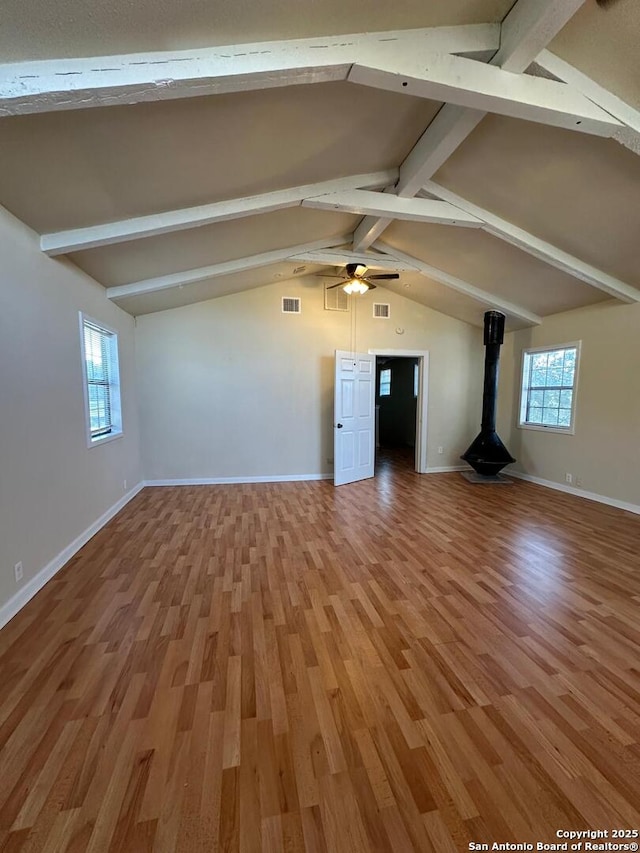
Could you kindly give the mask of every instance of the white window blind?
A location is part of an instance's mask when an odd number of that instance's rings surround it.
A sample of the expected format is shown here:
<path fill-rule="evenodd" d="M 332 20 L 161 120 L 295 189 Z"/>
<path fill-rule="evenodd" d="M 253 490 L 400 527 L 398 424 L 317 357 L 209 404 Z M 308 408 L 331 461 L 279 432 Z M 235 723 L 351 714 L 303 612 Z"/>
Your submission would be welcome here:
<path fill-rule="evenodd" d="M 122 433 L 117 337 L 116 333 L 81 315 L 81 326 L 85 390 L 85 412 L 87 424 L 87 435 L 90 446 Z"/>
<path fill-rule="evenodd" d="M 111 433 L 112 428 L 111 399 L 111 368 L 109 350 L 109 334 L 85 321 L 84 328 L 85 356 L 86 363 L 90 429 L 91 436 L 95 437 Z"/>

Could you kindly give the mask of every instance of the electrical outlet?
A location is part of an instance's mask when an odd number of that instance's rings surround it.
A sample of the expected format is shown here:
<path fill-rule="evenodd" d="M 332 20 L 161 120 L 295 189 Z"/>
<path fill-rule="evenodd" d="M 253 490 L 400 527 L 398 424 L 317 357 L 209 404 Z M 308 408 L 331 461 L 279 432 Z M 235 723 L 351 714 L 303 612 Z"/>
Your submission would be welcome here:
<path fill-rule="evenodd" d="M 441 446 L 439 446 L 438 449 L 438 454 L 441 455 L 443 454 L 444 450 L 445 449 Z"/>
<path fill-rule="evenodd" d="M 123 490 L 126 491 L 127 489 L 127 481 L 125 478 L 123 481 Z"/>
<path fill-rule="evenodd" d="M 577 487 L 582 487 L 583 483 L 582 477 L 577 477 L 575 483 Z"/>
<path fill-rule="evenodd" d="M 23 577 L 23 565 L 21 561 L 16 563 L 14 567 L 14 571 L 15 579 L 16 583 L 20 582 Z"/>
<path fill-rule="evenodd" d="M 571 484 L 573 480 L 572 474 L 570 473 L 566 473 L 565 476 L 565 480 L 567 484 Z"/>

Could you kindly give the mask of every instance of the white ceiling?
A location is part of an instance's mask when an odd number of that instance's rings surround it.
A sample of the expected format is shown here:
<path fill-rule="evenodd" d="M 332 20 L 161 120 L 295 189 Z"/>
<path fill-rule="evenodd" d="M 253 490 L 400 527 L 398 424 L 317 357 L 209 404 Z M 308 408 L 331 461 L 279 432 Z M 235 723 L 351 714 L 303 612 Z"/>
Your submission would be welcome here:
<path fill-rule="evenodd" d="M 379 88 L 341 80 L 264 88 L 195 97 L 178 97 L 163 84 L 156 100 L 142 104 L 134 91 L 123 105 L 50 110 L 42 97 L 31 114 L 0 116 L 0 203 L 40 234 L 79 229 L 353 176 L 399 169 L 420 138 L 442 106 L 442 100 L 403 94 L 394 75 Z M 396 219 L 381 235 L 385 251 L 413 258 L 422 272 L 405 272 L 388 289 L 468 322 L 480 325 L 483 311 L 492 305 L 506 313 L 513 328 L 555 313 L 609 299 L 619 285 L 626 301 L 640 297 L 637 237 L 640 232 L 640 156 L 615 140 L 489 112 L 433 174 L 433 184 L 502 219 L 513 229 L 548 245 L 533 254 L 487 230 Z M 17 0 L 4 0 L 0 52 L 5 63 L 100 55 L 96 68 L 109 68 L 109 54 L 142 53 L 352 33 L 501 22 L 513 5 L 513 0 L 399 0 L 394 5 L 365 0 L 346 4 L 327 0 L 302 5 L 295 0 L 273 2 L 117 0 L 99 6 L 75 0 L 38 0 L 38 10 Z M 288 247 L 341 245 L 358 227 L 363 215 L 349 210 L 318 210 L 295 206 L 70 252 L 68 258 L 107 288 L 120 306 L 135 315 L 164 310 L 260 286 L 292 276 L 301 263 L 287 260 Z M 626 103 L 631 127 L 640 103 L 640 64 L 637 59 L 640 13 L 636 0 L 621 0 L 605 11 L 592 0 L 562 0 L 578 10 L 546 47 Z M 43 80 L 50 69 L 57 86 L 72 85 L 56 66 L 39 66 L 33 76 Z M 180 282 L 180 273 L 230 263 L 228 268 Z M 516 6 L 555 7 L 559 0 L 520 0 Z M 243 270 L 242 259 L 265 254 L 264 262 Z M 329 267 L 306 262 L 304 276 Z M 121 288 L 142 283 L 146 292 L 123 293 Z M 17 78 L 27 80 L 30 65 L 18 67 Z M 153 282 L 173 275 L 159 290 Z M 605 287 L 586 282 L 594 275 Z"/>

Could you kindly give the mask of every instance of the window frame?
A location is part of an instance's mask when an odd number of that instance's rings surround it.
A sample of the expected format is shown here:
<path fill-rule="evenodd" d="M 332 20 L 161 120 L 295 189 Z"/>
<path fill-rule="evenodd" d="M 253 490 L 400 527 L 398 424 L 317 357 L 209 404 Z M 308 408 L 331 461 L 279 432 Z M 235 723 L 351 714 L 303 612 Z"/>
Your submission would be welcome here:
<path fill-rule="evenodd" d="M 536 431 L 549 432 L 566 435 L 575 435 L 576 413 L 576 405 L 579 377 L 581 350 L 581 340 L 566 343 L 527 348 L 523 349 L 520 370 L 520 390 L 518 414 L 518 428 Z M 553 352 L 575 348 L 576 352 L 574 379 L 572 390 L 571 423 L 569 427 L 529 423 L 525 421 L 528 393 L 530 389 L 528 385 L 525 389 L 525 368 L 527 356 L 532 356 L 539 353 Z"/>
<path fill-rule="evenodd" d="M 79 326 L 85 425 L 85 436 L 88 449 L 119 439 L 124 435 L 122 415 L 118 333 L 115 329 L 81 311 L 79 311 Z M 91 429 L 89 394 L 89 385 L 85 341 L 85 325 L 90 325 L 109 336 L 110 340 L 109 353 L 110 369 L 115 375 L 109 378 L 109 389 L 111 420 L 111 431 L 102 435 L 92 436 Z"/>

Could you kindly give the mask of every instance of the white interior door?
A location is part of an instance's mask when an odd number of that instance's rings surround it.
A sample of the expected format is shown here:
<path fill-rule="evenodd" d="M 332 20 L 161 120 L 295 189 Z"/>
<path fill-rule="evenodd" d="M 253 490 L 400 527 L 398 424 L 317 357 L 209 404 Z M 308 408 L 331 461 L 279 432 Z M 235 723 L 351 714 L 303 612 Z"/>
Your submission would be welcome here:
<path fill-rule="evenodd" d="M 334 486 L 374 477 L 375 445 L 374 414 L 375 400 L 375 355 L 336 351 L 335 371 L 334 422 Z"/>

